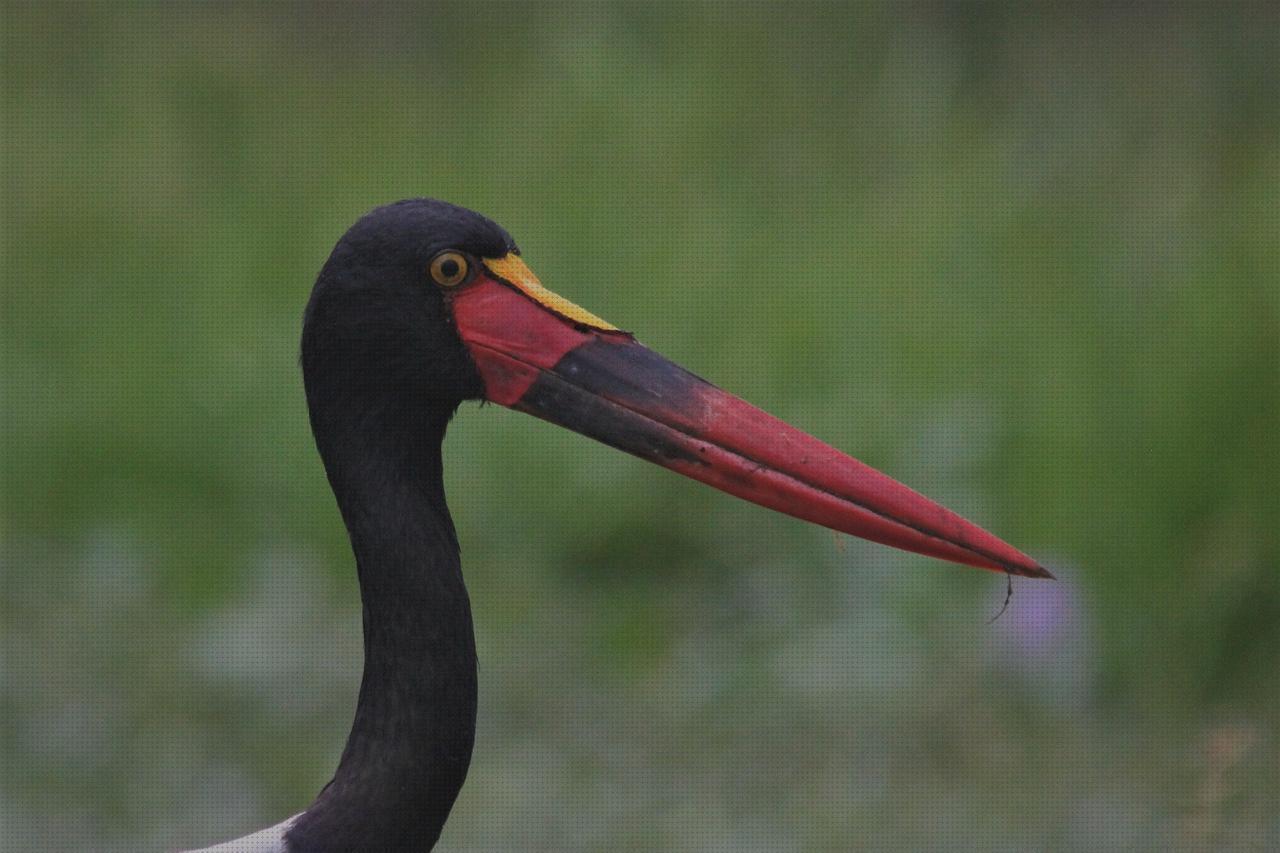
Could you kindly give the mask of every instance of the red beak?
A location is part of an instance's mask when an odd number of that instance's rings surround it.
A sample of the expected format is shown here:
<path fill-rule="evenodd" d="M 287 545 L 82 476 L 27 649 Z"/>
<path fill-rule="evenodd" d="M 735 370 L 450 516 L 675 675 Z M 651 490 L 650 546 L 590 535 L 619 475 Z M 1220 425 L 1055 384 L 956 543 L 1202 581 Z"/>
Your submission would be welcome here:
<path fill-rule="evenodd" d="M 518 258 L 510 257 L 485 262 L 473 281 L 449 293 L 456 327 L 480 371 L 489 400 L 543 418 L 757 504 L 855 536 L 961 564 L 1031 577 L 1052 578 L 1046 569 L 1005 542 L 891 478 L 704 381 L 579 308 L 542 289 Z"/>

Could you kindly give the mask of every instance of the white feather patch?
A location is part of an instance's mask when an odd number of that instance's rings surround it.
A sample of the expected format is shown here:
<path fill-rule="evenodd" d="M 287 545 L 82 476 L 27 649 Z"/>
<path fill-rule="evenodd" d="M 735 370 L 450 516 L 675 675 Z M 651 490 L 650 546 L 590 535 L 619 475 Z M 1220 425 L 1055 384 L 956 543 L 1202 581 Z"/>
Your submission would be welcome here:
<path fill-rule="evenodd" d="M 288 853 L 285 843 L 285 833 L 297 816 L 295 815 L 287 820 L 244 837 L 197 850 L 188 851 L 188 853 Z"/>

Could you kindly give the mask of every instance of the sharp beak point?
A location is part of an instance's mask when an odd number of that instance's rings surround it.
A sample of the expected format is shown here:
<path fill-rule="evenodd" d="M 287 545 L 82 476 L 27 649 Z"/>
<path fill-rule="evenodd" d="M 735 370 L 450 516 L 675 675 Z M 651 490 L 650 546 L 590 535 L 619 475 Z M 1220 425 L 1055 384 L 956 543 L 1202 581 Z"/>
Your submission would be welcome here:
<path fill-rule="evenodd" d="M 558 424 L 768 508 L 870 540 L 957 563 L 1034 578 L 1054 578 L 1046 568 L 993 535 L 889 477 L 714 386 L 639 344 L 633 337 L 544 289 L 517 256 L 485 261 L 486 272 L 451 296 L 455 323 L 483 378 L 488 399 Z"/>

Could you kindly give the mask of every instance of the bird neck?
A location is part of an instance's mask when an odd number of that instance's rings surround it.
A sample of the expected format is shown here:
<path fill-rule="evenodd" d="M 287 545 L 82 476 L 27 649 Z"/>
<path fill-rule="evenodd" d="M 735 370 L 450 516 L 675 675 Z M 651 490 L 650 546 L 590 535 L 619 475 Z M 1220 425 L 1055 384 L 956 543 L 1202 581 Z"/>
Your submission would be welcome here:
<path fill-rule="evenodd" d="M 435 423 L 418 423 L 406 429 L 315 432 L 355 553 L 363 606 L 364 672 L 352 729 L 333 779 L 288 830 L 289 850 L 426 850 L 434 844 L 464 781 L 474 741 L 477 694 L 476 656 L 469 600 L 462 576 L 456 535 L 444 498 L 441 449 L 448 412 Z"/>

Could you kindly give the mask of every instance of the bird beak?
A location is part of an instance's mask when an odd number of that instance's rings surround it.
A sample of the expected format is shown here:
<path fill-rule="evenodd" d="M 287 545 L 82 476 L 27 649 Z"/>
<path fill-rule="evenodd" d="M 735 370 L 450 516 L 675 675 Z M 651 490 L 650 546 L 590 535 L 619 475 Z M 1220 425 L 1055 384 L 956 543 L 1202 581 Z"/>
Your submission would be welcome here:
<path fill-rule="evenodd" d="M 486 399 L 560 425 L 760 505 L 855 536 L 961 564 L 1031 577 L 1052 578 L 1047 570 L 1005 542 L 891 478 L 708 383 L 640 344 L 633 337 L 545 289 L 517 255 L 483 260 L 483 267 L 469 284 L 448 292 L 458 333 L 472 355 L 486 387 Z"/>

